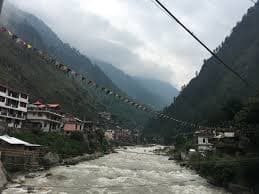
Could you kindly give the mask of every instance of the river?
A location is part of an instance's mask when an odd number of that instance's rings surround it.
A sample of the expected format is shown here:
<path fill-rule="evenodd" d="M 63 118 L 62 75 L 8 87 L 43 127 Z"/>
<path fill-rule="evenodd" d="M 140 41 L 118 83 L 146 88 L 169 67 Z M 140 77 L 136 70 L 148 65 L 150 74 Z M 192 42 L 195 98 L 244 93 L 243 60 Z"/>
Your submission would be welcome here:
<path fill-rule="evenodd" d="M 28 186 L 33 193 L 48 194 L 81 194 L 85 193 L 94 194 L 145 194 L 154 193 L 165 194 L 169 193 L 178 194 L 206 194 L 223 194 L 227 192 L 220 188 L 217 188 L 207 183 L 205 179 L 202 178 L 193 171 L 181 167 L 173 161 L 169 161 L 167 157 L 153 154 L 152 150 L 157 147 L 130 147 L 126 149 L 119 150 L 117 154 L 111 154 L 95 160 L 84 162 L 74 166 L 61 166 L 52 168 L 49 170 L 44 172 L 40 172 L 37 177 L 31 178 L 17 177 L 23 183 L 15 184 L 9 184 L 7 189 L 2 194 L 28 193 Z"/>

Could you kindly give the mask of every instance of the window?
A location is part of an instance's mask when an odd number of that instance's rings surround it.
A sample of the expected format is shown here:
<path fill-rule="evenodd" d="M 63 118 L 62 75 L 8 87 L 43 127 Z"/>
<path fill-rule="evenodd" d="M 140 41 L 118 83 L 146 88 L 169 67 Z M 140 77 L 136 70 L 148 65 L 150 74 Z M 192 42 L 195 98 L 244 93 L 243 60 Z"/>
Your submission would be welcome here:
<path fill-rule="evenodd" d="M 206 142 L 204 137 L 203 139 L 203 143 L 205 143 Z"/>
<path fill-rule="evenodd" d="M 22 107 L 26 108 L 27 106 L 27 104 L 22 102 L 20 102 L 20 107 Z"/>
<path fill-rule="evenodd" d="M 0 86 L 0 92 L 5 93 L 6 93 L 6 88 L 2 86 Z"/>
<path fill-rule="evenodd" d="M 21 93 L 21 98 L 26 99 L 29 97 L 25 94 Z"/>
<path fill-rule="evenodd" d="M 1 96 L 0 97 L 0 102 L 5 102 L 5 98 Z"/>

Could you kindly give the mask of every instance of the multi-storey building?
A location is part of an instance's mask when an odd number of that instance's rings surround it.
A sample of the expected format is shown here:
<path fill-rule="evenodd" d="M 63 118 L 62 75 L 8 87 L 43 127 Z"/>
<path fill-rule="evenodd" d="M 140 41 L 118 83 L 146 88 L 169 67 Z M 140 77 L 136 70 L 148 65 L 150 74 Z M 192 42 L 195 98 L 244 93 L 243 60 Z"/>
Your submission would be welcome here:
<path fill-rule="evenodd" d="M 0 121 L 3 121 L 7 123 L 8 127 L 17 128 L 21 128 L 22 124 L 22 123 L 26 118 L 27 111 L 28 99 L 29 98 L 27 94 L 20 92 L 17 91 L 13 89 L 3 85 L 0 85 Z"/>
<path fill-rule="evenodd" d="M 32 128 L 39 129 L 45 132 L 58 132 L 61 130 L 62 126 L 62 119 L 63 117 L 59 110 L 61 105 L 57 104 L 44 104 L 38 101 L 33 104 L 29 104 L 28 106 L 28 110 L 26 123 L 26 127 Z"/>

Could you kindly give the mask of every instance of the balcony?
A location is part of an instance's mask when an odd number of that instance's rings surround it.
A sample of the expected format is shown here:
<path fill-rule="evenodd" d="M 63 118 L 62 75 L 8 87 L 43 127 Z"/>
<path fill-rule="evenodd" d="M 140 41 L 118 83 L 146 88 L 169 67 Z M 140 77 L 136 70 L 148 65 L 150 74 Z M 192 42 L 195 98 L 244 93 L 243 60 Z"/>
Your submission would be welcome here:
<path fill-rule="evenodd" d="M 11 113 L 5 112 L 1 111 L 3 112 L 0 111 L 0 116 L 6 118 L 16 119 L 21 120 L 25 120 L 25 115 L 18 114 L 16 113 Z"/>

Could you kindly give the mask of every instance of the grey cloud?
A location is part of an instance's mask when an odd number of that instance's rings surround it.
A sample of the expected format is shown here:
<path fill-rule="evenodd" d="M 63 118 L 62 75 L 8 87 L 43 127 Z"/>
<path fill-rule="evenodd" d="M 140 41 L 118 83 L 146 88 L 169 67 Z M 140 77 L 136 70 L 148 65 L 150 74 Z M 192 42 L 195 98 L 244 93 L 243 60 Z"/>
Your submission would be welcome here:
<path fill-rule="evenodd" d="M 82 9 L 82 2 L 92 3 L 94 0 L 71 0 L 67 1 L 61 0 L 9 0 L 25 10 L 34 14 L 42 19 L 60 36 L 62 40 L 69 43 L 80 50 L 87 55 L 104 60 L 111 63 L 125 71 L 133 75 L 143 75 L 170 82 L 178 87 L 184 83 L 188 82 L 194 74 L 196 70 L 200 69 L 203 59 L 209 57 L 209 54 L 175 23 L 162 12 L 149 0 L 109 0 L 120 6 L 121 15 L 117 17 L 109 17 L 109 15 L 98 14 Z M 182 0 L 163 0 L 170 9 L 197 35 L 213 49 L 231 32 L 231 29 L 246 11 L 248 7 L 253 5 L 247 0 L 242 1 L 230 0 L 202 0 L 198 1 Z M 140 50 L 148 52 L 149 55 L 160 56 L 156 58 L 164 58 L 163 62 L 142 56 Z M 106 7 L 103 9 L 112 9 L 112 7 Z M 104 3 L 106 0 L 96 2 Z"/>

